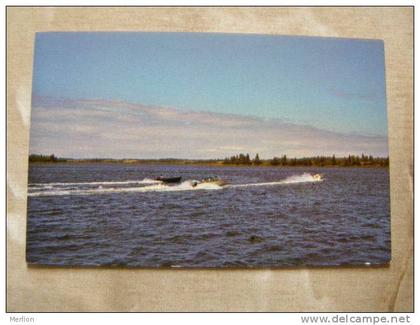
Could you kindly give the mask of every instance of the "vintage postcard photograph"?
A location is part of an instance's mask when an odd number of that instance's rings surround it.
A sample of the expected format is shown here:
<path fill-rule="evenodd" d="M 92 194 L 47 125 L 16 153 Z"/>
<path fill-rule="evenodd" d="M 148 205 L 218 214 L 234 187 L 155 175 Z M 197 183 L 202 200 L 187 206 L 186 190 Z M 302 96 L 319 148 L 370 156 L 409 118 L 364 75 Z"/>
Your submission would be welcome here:
<path fill-rule="evenodd" d="M 134 267 L 153 268 L 274 268 L 304 266 L 387 265 L 391 257 L 389 167 L 384 51 L 384 41 L 375 40 L 241 34 L 128 32 L 48 32 L 35 34 L 28 185 L 26 260 L 29 265 Z"/>

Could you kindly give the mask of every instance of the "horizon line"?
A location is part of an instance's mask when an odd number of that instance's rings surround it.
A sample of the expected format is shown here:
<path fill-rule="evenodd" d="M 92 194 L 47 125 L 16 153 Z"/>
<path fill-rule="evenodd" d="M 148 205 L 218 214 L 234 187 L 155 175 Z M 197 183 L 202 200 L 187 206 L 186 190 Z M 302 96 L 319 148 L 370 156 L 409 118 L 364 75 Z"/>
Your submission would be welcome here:
<path fill-rule="evenodd" d="M 88 158 L 68 157 L 64 157 L 55 156 L 55 154 L 48 154 L 30 153 L 28 157 L 33 156 L 39 156 L 48 157 L 53 156 L 57 159 L 83 160 L 138 160 L 142 161 L 151 160 L 176 160 L 197 161 L 224 160 L 241 154 L 241 153 L 229 156 L 222 158 L 181 158 L 170 157 L 152 158 L 140 158 L 126 157 L 122 158 L 104 157 L 92 157 Z M 388 158 L 389 160 L 389 155 L 385 156 L 374 156 L 376 155 L 361 153 L 363 154 L 349 154 L 342 156 L 343 155 L 338 156 L 334 154 L 332 155 L 322 155 L 300 156 L 289 156 L 285 154 L 280 155 L 269 158 L 263 158 L 259 157 L 260 160 L 271 160 L 275 158 L 281 158 L 285 156 L 289 159 L 305 159 L 321 157 L 330 158 L 334 157 L 338 159 L 342 158 L 353 157 L 362 157 L 362 155 L 366 157 L 370 157 L 384 159 Z M 258 153 L 252 157 L 255 157 L 258 154 Z M 250 157 L 252 155 L 248 154 Z"/>

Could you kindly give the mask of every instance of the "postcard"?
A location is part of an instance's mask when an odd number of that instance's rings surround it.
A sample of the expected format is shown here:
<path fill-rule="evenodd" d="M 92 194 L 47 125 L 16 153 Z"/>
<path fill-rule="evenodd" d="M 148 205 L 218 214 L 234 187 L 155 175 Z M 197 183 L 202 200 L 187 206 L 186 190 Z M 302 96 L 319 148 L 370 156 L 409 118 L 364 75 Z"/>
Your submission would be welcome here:
<path fill-rule="evenodd" d="M 391 259 L 389 170 L 385 82 L 384 43 L 380 40 L 242 34 L 119 32 L 47 32 L 36 34 L 33 77 L 28 186 L 26 261 L 29 265 L 210 268 L 275 268 L 305 266 L 386 265 Z"/>

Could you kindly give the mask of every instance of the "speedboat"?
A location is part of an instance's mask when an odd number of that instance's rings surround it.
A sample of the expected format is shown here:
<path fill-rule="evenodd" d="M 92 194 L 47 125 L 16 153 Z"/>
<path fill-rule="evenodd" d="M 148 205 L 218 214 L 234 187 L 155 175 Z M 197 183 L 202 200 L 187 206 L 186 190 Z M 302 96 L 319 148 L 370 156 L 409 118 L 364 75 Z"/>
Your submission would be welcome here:
<path fill-rule="evenodd" d="M 314 181 L 321 181 L 322 179 L 322 175 L 320 174 L 313 174 L 312 177 Z"/>
<path fill-rule="evenodd" d="M 175 177 L 164 177 L 160 176 L 155 179 L 155 180 L 160 181 L 164 183 L 179 183 L 181 181 L 182 177 L 183 176 Z"/>
<path fill-rule="evenodd" d="M 200 184 L 214 184 L 219 186 L 223 186 L 228 184 L 227 181 L 220 179 L 217 177 L 207 177 L 209 178 L 205 178 L 200 181 L 196 181 L 192 183 L 193 187 L 194 187 Z"/>

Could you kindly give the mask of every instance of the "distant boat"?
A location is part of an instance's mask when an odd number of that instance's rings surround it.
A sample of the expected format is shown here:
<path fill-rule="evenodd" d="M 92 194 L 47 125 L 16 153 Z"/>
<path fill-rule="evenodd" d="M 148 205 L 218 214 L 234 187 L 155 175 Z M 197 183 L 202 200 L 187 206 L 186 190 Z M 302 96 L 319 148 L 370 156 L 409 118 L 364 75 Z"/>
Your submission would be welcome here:
<path fill-rule="evenodd" d="M 319 181 L 323 180 L 322 177 L 322 175 L 318 174 L 313 174 L 312 176 L 314 181 Z"/>
<path fill-rule="evenodd" d="M 182 178 L 181 176 L 177 177 L 160 177 L 162 176 L 158 177 L 154 180 L 160 181 L 164 183 L 178 183 L 180 182 Z"/>
<path fill-rule="evenodd" d="M 217 177 L 207 177 L 209 178 L 205 178 L 200 181 L 197 181 L 193 182 L 192 186 L 194 187 L 200 184 L 206 184 L 204 183 L 210 184 L 214 184 L 220 186 L 224 186 L 228 184 L 227 181 L 220 179 Z"/>

